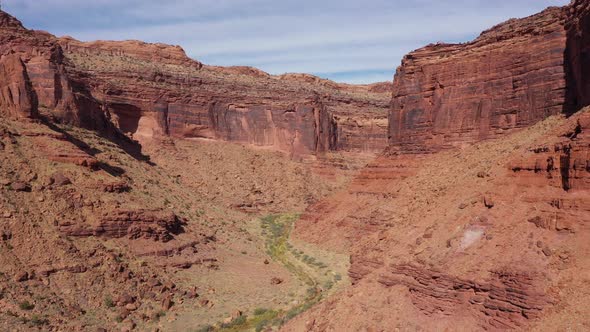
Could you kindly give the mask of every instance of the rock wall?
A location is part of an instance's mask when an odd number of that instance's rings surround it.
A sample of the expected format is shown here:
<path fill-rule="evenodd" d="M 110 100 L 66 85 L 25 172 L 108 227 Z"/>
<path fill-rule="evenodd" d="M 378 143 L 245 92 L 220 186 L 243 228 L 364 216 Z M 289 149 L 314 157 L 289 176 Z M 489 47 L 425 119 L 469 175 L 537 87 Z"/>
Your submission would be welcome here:
<path fill-rule="evenodd" d="M 336 141 L 335 130 L 336 125 L 330 115 L 321 104 L 296 105 L 286 108 L 272 108 L 261 106 L 246 108 L 233 105 L 221 104 L 213 104 L 210 113 L 212 125 L 217 136 L 225 140 L 247 143 L 258 146 L 274 147 L 278 150 L 287 151 L 294 156 L 306 155 L 333 150 Z"/>
<path fill-rule="evenodd" d="M 60 42 L 70 62 L 68 69 L 76 73 L 110 114 L 113 121 L 121 130 L 136 139 L 144 142 L 155 137 L 170 136 L 181 138 L 203 138 L 228 140 L 281 150 L 293 155 L 313 154 L 330 150 L 342 150 L 377 153 L 387 146 L 387 130 L 386 119 L 389 102 L 388 83 L 360 86 L 341 84 L 306 74 L 292 74 L 273 76 L 254 68 L 205 66 L 191 59 L 178 47 L 148 44 L 134 41 L 85 43 L 63 37 Z"/>
<path fill-rule="evenodd" d="M 31 118 L 37 116 L 37 103 L 36 96 L 33 91 L 27 72 L 26 68 L 19 56 L 15 55 L 8 55 L 0 58 L 0 111 L 11 117 L 18 118 Z"/>
<path fill-rule="evenodd" d="M 569 18 L 566 23 L 567 32 L 568 38 L 566 56 L 568 60 L 567 68 L 568 70 L 569 97 L 572 101 L 574 108 L 570 109 L 570 113 L 584 106 L 590 105 L 590 32 L 588 28 L 590 25 L 590 2 L 582 0 L 574 0 L 570 5 L 568 9 Z"/>
<path fill-rule="evenodd" d="M 407 152 L 430 152 L 484 139 L 496 137 L 514 129 L 528 126 L 550 115 L 558 114 L 568 108 L 566 100 L 566 73 L 564 67 L 564 55 L 567 35 L 564 27 L 566 10 L 562 8 L 550 8 L 540 13 L 527 18 L 510 20 L 482 33 L 480 37 L 472 42 L 464 44 L 432 44 L 406 55 L 395 75 L 392 107 L 389 116 L 389 142 L 394 148 Z"/>

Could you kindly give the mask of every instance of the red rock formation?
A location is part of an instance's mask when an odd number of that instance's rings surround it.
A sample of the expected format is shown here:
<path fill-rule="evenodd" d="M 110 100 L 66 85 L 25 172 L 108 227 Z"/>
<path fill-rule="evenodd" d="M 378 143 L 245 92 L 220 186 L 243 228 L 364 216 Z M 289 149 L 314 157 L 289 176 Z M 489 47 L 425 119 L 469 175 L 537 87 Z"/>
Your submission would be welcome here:
<path fill-rule="evenodd" d="M 61 232 L 69 236 L 83 237 L 94 236 L 102 236 L 110 238 L 121 238 L 126 237 L 130 239 L 138 239 L 142 238 L 165 242 L 169 241 L 173 238 L 173 234 L 177 234 L 181 228 L 181 223 L 174 213 L 165 211 L 135 210 L 131 211 L 123 210 L 118 210 L 104 213 L 98 224 L 93 226 L 87 225 L 74 225 L 67 223 L 60 225 Z"/>
<path fill-rule="evenodd" d="M 190 59 L 180 47 L 131 41 L 112 42 L 108 41 L 80 42 L 69 37 L 58 39 L 48 33 L 26 30 L 19 21 L 1 11 L 0 16 L 0 55 L 14 53 L 22 58 L 26 70 L 22 76 L 30 78 L 33 96 L 37 96 L 40 114 L 61 122 L 106 132 L 111 131 L 110 124 L 137 140 L 144 141 L 164 136 L 221 139 L 275 148 L 289 153 L 294 156 L 312 154 L 329 150 L 343 150 L 377 152 L 385 148 L 387 135 L 386 116 L 389 96 L 384 88 L 388 84 L 357 86 L 337 83 L 306 74 L 290 74 L 274 77 L 255 68 L 203 66 L 200 62 Z M 19 82 L 12 77 L 10 82 Z M 32 99 L 23 95 L 24 100 Z"/>
<path fill-rule="evenodd" d="M 4 12 L 0 11 L 0 57 L 13 54 L 21 59 L 27 71 L 20 70 L 14 59 L 12 62 L 20 76 L 29 78 L 32 89 L 31 93 L 35 98 L 27 96 L 23 90 L 23 98 L 32 100 L 33 110 L 38 101 L 39 110 L 42 115 L 50 117 L 60 122 L 76 125 L 92 129 L 105 131 L 108 127 L 106 119 L 100 107 L 87 92 L 85 87 L 78 85 L 67 72 L 64 65 L 65 61 L 62 50 L 55 37 L 46 32 L 26 30 L 18 20 Z M 20 81 L 27 82 L 26 78 Z"/>
<path fill-rule="evenodd" d="M 386 146 L 386 111 L 389 96 L 380 89 L 375 90 L 368 86 L 356 86 L 339 84 L 310 75 L 292 74 L 275 77 L 254 68 L 246 67 L 223 67 L 190 65 L 195 62 L 173 48 L 160 46 L 151 59 L 146 56 L 154 46 L 136 42 L 108 42 L 84 43 L 67 38 L 60 40 L 71 63 L 69 70 L 91 87 L 93 96 L 100 99 L 110 113 L 112 121 L 123 131 L 141 141 L 168 135 L 175 137 L 221 139 L 275 148 L 295 155 L 315 153 L 333 149 L 377 152 Z"/>
<path fill-rule="evenodd" d="M 38 151 L 49 160 L 62 163 L 71 163 L 80 166 L 87 167 L 91 169 L 97 169 L 99 164 L 98 160 L 84 151 L 67 139 L 65 135 L 57 133 L 24 132 L 23 134 L 26 136 L 32 137 Z"/>
<path fill-rule="evenodd" d="M 571 97 L 574 108 L 569 111 L 575 111 L 579 108 L 590 104 L 590 31 L 587 30 L 590 25 L 590 2 L 582 0 L 573 0 L 568 9 L 569 16 L 566 25 L 568 32 L 567 50 L 566 54 L 568 61 L 567 66 L 569 78 L 570 99 Z"/>
<path fill-rule="evenodd" d="M 556 329 L 588 296 L 578 274 L 590 265 L 586 256 L 590 249 L 586 240 L 590 223 L 588 136 L 590 126 L 587 113 L 577 114 L 554 131 L 546 131 L 559 120 L 553 118 L 521 133 L 513 129 L 525 128 L 554 114 L 571 113 L 574 106 L 587 104 L 584 52 L 587 42 L 585 35 L 588 6 L 586 1 L 574 1 L 571 8 L 552 8 L 526 19 L 509 21 L 485 32 L 473 42 L 459 45 L 431 45 L 407 55 L 396 75 L 390 120 L 390 149 L 362 172 L 347 190 L 311 206 L 296 226 L 295 235 L 301 239 L 351 253 L 350 276 L 354 285 L 346 295 L 331 299 L 289 325 L 285 330 L 380 330 L 389 328 L 433 330 L 531 328 Z M 467 144 L 510 134 L 514 135 L 475 146 Z M 462 150 L 440 151 L 461 146 Z M 346 325 L 337 321 L 347 316 Z"/>
<path fill-rule="evenodd" d="M 519 273 L 498 271 L 492 274 L 492 280 L 479 282 L 448 275 L 442 271 L 433 271 L 417 265 L 391 265 L 387 271 L 379 277 L 379 283 L 387 287 L 402 285 L 409 289 L 413 303 L 426 315 L 431 316 L 439 314 L 452 315 L 463 314 L 467 311 L 473 311 L 473 315 L 478 316 L 482 328 L 511 329 L 522 327 L 526 320 L 539 317 L 541 312 L 551 301 L 549 297 L 537 288 L 542 279 L 540 275 L 531 275 L 526 272 Z"/>
<path fill-rule="evenodd" d="M 474 41 L 466 44 L 433 44 L 406 55 L 395 76 L 393 100 L 389 118 L 389 141 L 394 147 L 408 152 L 435 151 L 469 142 L 496 137 L 514 129 L 528 126 L 551 115 L 561 113 L 567 108 L 564 57 L 566 38 L 564 26 L 565 12 L 564 8 L 549 8 L 541 13 L 524 19 L 510 20 L 487 31 Z"/>
<path fill-rule="evenodd" d="M 335 145 L 335 124 L 329 115 L 319 103 L 315 103 L 319 107 L 314 107 L 314 103 L 310 102 L 309 105 L 299 105 L 284 109 L 273 109 L 266 107 L 239 108 L 234 105 L 213 105 L 211 113 L 213 125 L 216 130 L 216 136 L 229 141 L 245 142 L 260 146 L 271 146 L 283 151 L 288 151 L 294 155 L 304 155 L 333 150 Z"/>
<path fill-rule="evenodd" d="M 28 76 L 26 68 L 18 55 L 8 55 L 0 58 L 0 110 L 7 113 L 8 116 L 16 118 L 31 118 L 37 116 L 37 108 L 36 97 L 32 89 Z"/>

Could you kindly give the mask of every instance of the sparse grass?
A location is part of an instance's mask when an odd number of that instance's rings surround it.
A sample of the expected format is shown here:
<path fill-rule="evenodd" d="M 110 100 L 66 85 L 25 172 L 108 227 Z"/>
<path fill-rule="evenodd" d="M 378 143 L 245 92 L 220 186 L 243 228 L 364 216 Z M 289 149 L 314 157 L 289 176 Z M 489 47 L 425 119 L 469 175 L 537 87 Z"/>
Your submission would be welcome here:
<path fill-rule="evenodd" d="M 244 325 L 247 321 L 247 316 L 245 315 L 241 315 L 233 320 L 229 323 L 225 324 L 222 324 L 222 329 L 229 329 L 240 326 Z"/>
<path fill-rule="evenodd" d="M 157 320 L 159 320 L 163 317 L 166 316 L 166 312 L 162 310 L 158 311 L 155 315 L 155 319 Z"/>

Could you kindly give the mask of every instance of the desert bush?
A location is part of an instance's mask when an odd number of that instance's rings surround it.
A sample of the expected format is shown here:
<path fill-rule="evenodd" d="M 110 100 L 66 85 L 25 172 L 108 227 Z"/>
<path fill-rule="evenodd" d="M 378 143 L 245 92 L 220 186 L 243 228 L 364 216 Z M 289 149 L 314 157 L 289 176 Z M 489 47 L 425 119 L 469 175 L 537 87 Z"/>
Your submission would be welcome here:
<path fill-rule="evenodd" d="M 115 305 L 111 297 L 110 296 L 106 296 L 104 301 L 105 305 L 109 308 L 113 308 Z"/>
<path fill-rule="evenodd" d="M 23 310 L 27 310 L 28 311 L 34 309 L 35 305 L 27 301 L 24 301 L 19 303 L 19 308 Z"/>

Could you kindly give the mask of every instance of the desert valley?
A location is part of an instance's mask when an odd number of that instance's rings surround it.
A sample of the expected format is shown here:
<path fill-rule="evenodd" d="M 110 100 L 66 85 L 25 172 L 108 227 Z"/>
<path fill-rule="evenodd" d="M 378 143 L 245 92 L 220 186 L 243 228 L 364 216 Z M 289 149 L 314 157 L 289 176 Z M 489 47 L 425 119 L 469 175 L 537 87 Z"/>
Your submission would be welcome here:
<path fill-rule="evenodd" d="M 432 43 L 405 55 L 392 81 L 361 85 L 339 83 L 309 74 L 272 75 L 256 68 L 211 66 L 190 58 L 180 46 L 132 41 L 82 41 L 28 28 L 10 14 L 0 10 L 0 331 L 474 331 L 485 330 L 590 331 L 590 20 L 590 0 L 574 0 L 566 7 L 551 7 L 535 15 L 498 24 L 470 42 L 459 44 Z"/>

